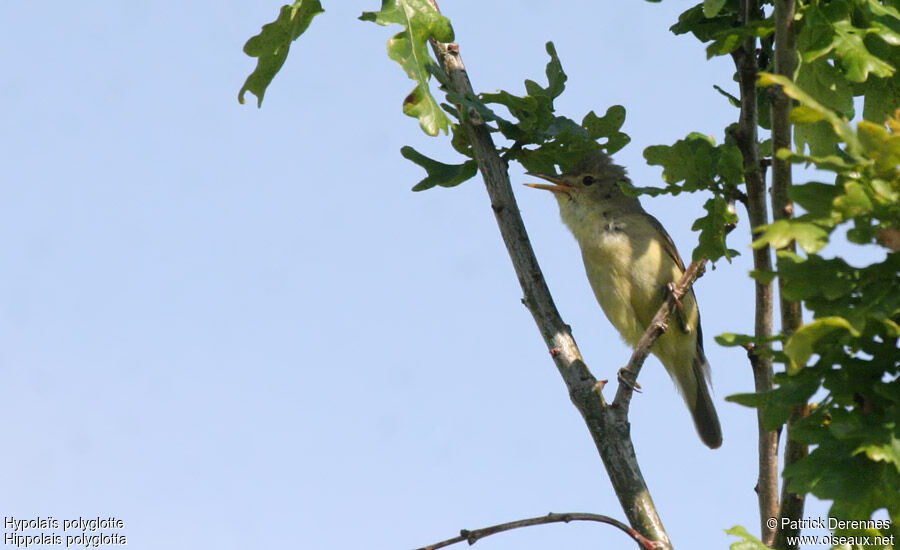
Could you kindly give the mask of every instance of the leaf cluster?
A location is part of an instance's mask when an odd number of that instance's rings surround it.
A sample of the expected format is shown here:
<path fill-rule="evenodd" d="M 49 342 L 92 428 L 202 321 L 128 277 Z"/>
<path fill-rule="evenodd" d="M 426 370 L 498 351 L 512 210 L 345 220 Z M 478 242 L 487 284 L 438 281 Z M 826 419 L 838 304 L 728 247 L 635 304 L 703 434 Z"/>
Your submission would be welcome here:
<path fill-rule="evenodd" d="M 845 146 L 832 155 L 820 156 L 807 155 L 784 150 L 776 152 L 779 157 L 795 163 L 811 164 L 820 170 L 835 173 L 834 183 L 811 182 L 791 187 L 791 198 L 804 209 L 805 213 L 792 219 L 780 220 L 766 227 L 754 244 L 757 248 L 768 244 L 779 249 L 793 240 L 809 254 L 819 252 L 823 248 L 836 228 L 844 223 L 854 225 L 847 233 L 848 240 L 857 244 L 877 243 L 881 235 L 890 235 L 900 229 L 900 119 L 893 117 L 884 125 L 862 120 L 854 130 L 847 120 L 821 104 L 795 84 L 782 77 L 763 73 L 760 78 L 760 85 L 779 85 L 786 94 L 801 102 L 792 112 L 791 119 L 798 125 L 824 123 L 836 141 Z"/>
<path fill-rule="evenodd" d="M 895 2 L 872 0 L 799 0 L 793 22 L 797 48 L 797 70 L 791 79 L 763 72 L 758 85 L 780 89 L 795 102 L 791 115 L 796 151 L 774 151 L 779 158 L 832 173 L 833 182 L 814 181 L 791 187 L 789 196 L 800 207 L 795 218 L 781 219 L 761 229 L 753 246 L 781 249 L 795 242 L 806 255 L 778 252 L 776 273 L 751 273 L 764 283 L 779 277 L 785 297 L 802 303 L 814 318 L 790 335 L 761 339 L 728 333 L 717 338 L 721 345 L 742 346 L 786 365 L 785 372 L 776 376 L 777 387 L 767 393 L 734 395 L 728 400 L 761 409 L 766 428 L 779 430 L 798 409 L 806 414 L 793 424 L 792 436 L 814 448 L 810 454 L 787 468 L 784 474 L 791 491 L 834 501 L 830 515 L 844 519 L 868 518 L 877 509 L 887 509 L 896 530 L 900 517 L 900 356 L 897 345 L 900 330 L 900 128 L 900 98 L 900 12 Z M 690 33 L 706 44 L 707 57 L 747 55 L 740 47 L 748 38 L 758 38 L 757 66 L 772 71 L 774 23 L 768 8 L 751 15 L 752 23 L 744 24 L 738 0 L 706 0 L 684 12 L 671 30 L 677 34 Z M 648 193 L 711 190 L 717 199 L 741 181 L 729 175 L 741 162 L 721 161 L 729 154 L 704 141 L 704 136 L 694 134 L 670 147 L 653 146 L 644 153 L 650 163 L 662 165 L 668 187 Z M 820 255 L 839 228 L 853 245 L 884 247 L 884 259 L 857 267 L 841 259 Z M 771 128 L 768 94 L 759 94 L 759 125 Z M 733 547 L 762 548 L 762 544 L 739 527 L 731 533 L 743 539 Z M 852 127 L 857 97 L 861 99 L 863 120 Z M 719 87 L 715 88 L 737 107 L 740 101 Z M 880 534 L 841 529 L 837 534 Z M 769 143 L 759 143 L 760 151 L 771 155 Z M 762 345 L 779 341 L 781 350 Z"/>
<path fill-rule="evenodd" d="M 475 175 L 474 154 L 461 122 L 469 119 L 504 138 L 505 145 L 499 146 L 498 151 L 506 161 L 517 160 L 530 172 L 553 173 L 558 169 L 567 170 L 586 153 L 601 149 L 611 154 L 625 146 L 631 139 L 621 131 L 625 118 L 625 109 L 618 105 L 610 107 L 602 117 L 590 111 L 580 122 L 556 114 L 554 101 L 564 91 L 567 78 L 553 43 L 546 43 L 546 50 L 550 58 L 545 70 L 548 85 L 544 86 L 533 80 L 524 80 L 525 94 L 520 96 L 504 90 L 493 93 L 461 95 L 451 90 L 446 75 L 436 68 L 431 72 L 443 85 L 443 89 L 449 102 L 441 105 L 445 111 L 456 120 L 450 125 L 454 150 L 471 159 L 457 165 L 449 165 L 430 159 L 408 147 L 403 150 L 404 156 L 425 168 L 428 175 L 412 189 L 419 191 L 436 186 L 452 187 Z"/>
<path fill-rule="evenodd" d="M 797 85 L 823 106 L 848 119 L 854 116 L 853 98 L 861 96 L 864 100 L 863 119 L 880 124 L 900 106 L 900 73 L 896 70 L 900 56 L 900 13 L 895 4 L 880 2 L 876 0 L 833 0 L 801 4 L 796 21 L 799 29 L 797 39 L 800 61 L 795 79 Z M 826 121 L 816 123 L 796 125 L 794 137 L 797 149 L 818 156 L 833 154 L 839 142 L 836 135 L 828 130 Z"/>
<path fill-rule="evenodd" d="M 900 110 L 883 125 L 863 120 L 854 129 L 844 117 L 821 104 L 795 84 L 781 77 L 763 74 L 760 85 L 780 85 L 786 94 L 800 102 L 791 115 L 796 124 L 823 123 L 840 147 L 834 155 L 818 157 L 784 150 L 776 152 L 780 157 L 798 163 L 807 163 L 834 174 L 834 183 L 812 182 L 792 187 L 791 198 L 806 211 L 795 218 L 781 220 L 767 226 L 752 246 L 782 247 L 793 241 L 808 255 L 804 257 L 787 251 L 778 252 L 777 269 L 785 297 L 802 303 L 813 315 L 813 320 L 797 329 L 786 341 L 778 358 L 786 364 L 786 372 L 775 377 L 780 387 L 768 393 L 731 396 L 732 401 L 763 409 L 766 426 L 773 430 L 785 423 L 793 407 L 807 407 L 806 416 L 794 422 L 792 437 L 814 448 L 809 455 L 786 468 L 784 475 L 791 491 L 833 501 L 830 515 L 842 519 L 869 518 L 874 511 L 885 508 L 896 526 L 900 520 L 900 375 L 900 254 L 886 237 L 900 233 Z M 847 237 L 854 244 L 886 247 L 884 259 L 859 268 L 840 258 L 826 258 L 819 254 L 838 228 L 848 228 Z M 864 530 L 837 530 L 837 535 L 872 535 Z M 822 390 L 825 396 L 812 406 L 805 404 Z"/>
<path fill-rule="evenodd" d="M 602 149 L 614 154 L 631 140 L 621 130 L 625 117 L 625 108 L 612 105 L 602 117 L 591 111 L 579 122 L 555 113 L 554 101 L 565 89 L 566 75 L 552 43 L 546 45 L 550 60 L 546 67 L 547 86 L 543 86 L 532 80 L 525 80 L 525 95 L 503 92 L 461 95 L 452 91 L 446 75 L 429 52 L 429 41 L 448 43 L 453 41 L 453 31 L 449 20 L 438 12 L 427 0 L 382 0 L 381 10 L 363 13 L 360 19 L 383 25 L 400 25 L 403 29 L 387 42 L 388 54 L 416 84 L 403 103 L 404 114 L 417 118 L 423 131 L 433 136 L 442 131 L 450 134 L 453 148 L 468 159 L 458 164 L 448 164 L 429 158 L 409 146 L 400 150 L 403 156 L 424 168 L 428 175 L 412 189 L 419 191 L 438 186 L 453 187 L 473 177 L 478 171 L 469 139 L 460 123 L 468 118 L 505 137 L 508 143 L 499 149 L 506 161 L 518 160 L 529 171 L 552 173 L 558 167 L 564 171 L 587 152 Z M 257 67 L 248 78 L 239 95 L 241 102 L 246 91 L 254 92 L 260 105 L 266 89 L 283 64 L 291 45 L 308 27 L 313 17 L 323 11 L 318 0 L 297 0 L 294 4 L 283 6 L 277 20 L 264 26 L 262 32 L 248 41 L 245 50 L 246 54 L 259 58 Z M 432 76 L 441 84 L 449 102 L 440 104 L 429 86 Z"/>
<path fill-rule="evenodd" d="M 694 132 L 670 146 L 658 145 L 645 148 L 644 155 L 649 164 L 663 166 L 663 178 L 667 185 L 663 188 L 636 188 L 635 193 L 655 195 L 666 193 L 676 195 L 684 191 L 690 192 L 705 191 L 713 195 L 704 205 L 707 214 L 695 221 L 692 230 L 700 232 L 698 245 L 693 252 L 693 258 L 707 257 L 714 262 L 723 257 L 729 260 L 739 253 L 727 246 L 726 237 L 738 221 L 734 205 L 736 200 L 744 198 L 738 187 L 745 182 L 743 159 L 733 137 L 736 127 L 726 128 L 726 140 L 718 145 L 712 137 L 699 132 Z M 760 17 L 747 24 L 743 24 L 740 2 L 736 0 L 707 0 L 681 13 L 677 22 L 669 29 L 676 35 L 691 34 L 700 41 L 708 44 L 706 50 L 707 58 L 734 54 L 748 38 L 767 39 L 774 31 L 773 17 Z M 771 58 L 772 46 L 771 40 L 763 40 L 759 55 L 762 64 L 766 65 Z M 740 108 L 740 100 L 719 86 L 713 87 L 734 106 Z M 763 97 L 759 102 L 762 122 L 768 115 L 768 100 Z"/>
<path fill-rule="evenodd" d="M 748 24 L 742 24 L 740 3 L 736 0 L 708 0 L 683 12 L 676 23 L 669 29 L 676 35 L 690 33 L 703 43 L 709 42 L 706 50 L 707 58 L 729 54 L 737 50 L 748 37 L 766 38 L 774 32 L 774 22 L 771 16 L 754 20 Z"/>
<path fill-rule="evenodd" d="M 647 194 L 653 196 L 665 193 L 675 195 L 685 192 L 710 191 L 714 195 L 703 204 L 707 214 L 693 223 L 692 230 L 700 232 L 698 245 L 693 252 L 694 261 L 704 256 L 714 262 L 723 257 L 729 260 L 739 253 L 735 250 L 728 248 L 725 240 L 728 233 L 736 224 L 738 220 L 733 204 L 739 184 L 743 183 L 742 155 L 730 137 L 718 146 L 712 137 L 696 132 L 670 146 L 662 145 L 650 146 L 643 151 L 648 164 L 663 166 L 663 180 L 667 184 L 665 188 L 645 187 L 630 187 L 633 194 Z"/>

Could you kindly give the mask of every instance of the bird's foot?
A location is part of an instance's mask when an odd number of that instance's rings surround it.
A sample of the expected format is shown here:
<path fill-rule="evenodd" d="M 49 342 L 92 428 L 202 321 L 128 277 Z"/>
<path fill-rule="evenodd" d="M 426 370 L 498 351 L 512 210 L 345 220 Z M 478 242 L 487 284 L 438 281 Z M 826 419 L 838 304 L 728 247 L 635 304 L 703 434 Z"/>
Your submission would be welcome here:
<path fill-rule="evenodd" d="M 683 304 L 681 300 L 676 295 L 675 291 L 676 285 L 670 282 L 666 284 L 666 288 L 670 294 L 670 295 L 674 297 L 676 307 L 680 310 L 683 310 Z"/>

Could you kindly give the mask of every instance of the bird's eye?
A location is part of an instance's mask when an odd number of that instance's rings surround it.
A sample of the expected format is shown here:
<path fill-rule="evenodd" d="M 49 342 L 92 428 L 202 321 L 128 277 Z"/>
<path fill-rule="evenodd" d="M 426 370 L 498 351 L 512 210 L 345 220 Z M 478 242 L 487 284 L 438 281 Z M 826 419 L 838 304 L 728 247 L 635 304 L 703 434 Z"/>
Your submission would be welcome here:
<path fill-rule="evenodd" d="M 592 185 L 596 181 L 594 177 L 593 177 L 589 175 L 584 177 L 582 181 L 583 185 L 588 186 Z"/>

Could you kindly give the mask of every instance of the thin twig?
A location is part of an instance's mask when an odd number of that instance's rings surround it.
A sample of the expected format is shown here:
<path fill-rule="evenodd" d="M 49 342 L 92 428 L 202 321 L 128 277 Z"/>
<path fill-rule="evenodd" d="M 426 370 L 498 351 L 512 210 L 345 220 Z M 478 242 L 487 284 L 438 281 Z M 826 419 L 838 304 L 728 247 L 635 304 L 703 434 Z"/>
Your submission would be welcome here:
<path fill-rule="evenodd" d="M 588 513 L 549 513 L 548 515 L 499 524 L 475 530 L 460 530 L 460 536 L 416 549 L 417 550 L 437 550 L 464 541 L 471 545 L 481 539 L 494 534 L 525 527 L 555 523 L 567 523 L 573 521 L 590 521 L 608 524 L 614 526 L 628 535 L 645 549 L 650 550 L 660 548 L 659 544 L 646 538 L 632 528 L 617 520 L 608 516 Z"/>
<path fill-rule="evenodd" d="M 668 322 L 675 309 L 675 305 L 687 294 L 694 283 L 705 272 L 706 258 L 702 258 L 691 263 L 679 281 L 671 290 L 668 297 L 662 304 L 638 342 L 628 363 L 620 372 L 620 379 L 613 405 L 627 412 L 638 375 L 655 342 L 667 329 Z"/>

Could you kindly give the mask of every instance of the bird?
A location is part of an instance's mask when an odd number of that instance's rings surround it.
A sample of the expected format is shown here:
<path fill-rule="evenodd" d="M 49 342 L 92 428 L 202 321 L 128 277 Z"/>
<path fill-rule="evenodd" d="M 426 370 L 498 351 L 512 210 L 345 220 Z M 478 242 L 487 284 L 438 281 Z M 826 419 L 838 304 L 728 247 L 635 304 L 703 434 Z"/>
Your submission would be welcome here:
<path fill-rule="evenodd" d="M 672 239 L 658 220 L 644 210 L 638 199 L 623 193 L 622 183 L 630 183 L 625 168 L 618 165 L 604 151 L 594 151 L 580 158 L 571 169 L 558 175 L 527 173 L 551 183 L 526 183 L 528 187 L 550 191 L 557 200 L 562 220 L 578 242 L 588 279 L 596 299 L 610 322 L 629 345 L 635 346 L 665 299 L 672 285 L 678 282 L 686 269 Z M 704 352 L 698 304 L 692 288 L 681 300 L 667 331 L 658 338 L 651 351 L 659 359 L 674 382 L 686 404 L 702 442 L 714 450 L 722 445 L 722 430 L 710 392 L 710 368 Z"/>

